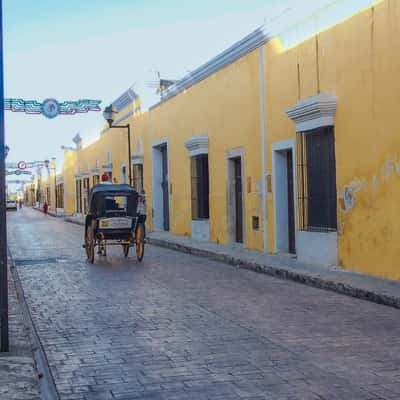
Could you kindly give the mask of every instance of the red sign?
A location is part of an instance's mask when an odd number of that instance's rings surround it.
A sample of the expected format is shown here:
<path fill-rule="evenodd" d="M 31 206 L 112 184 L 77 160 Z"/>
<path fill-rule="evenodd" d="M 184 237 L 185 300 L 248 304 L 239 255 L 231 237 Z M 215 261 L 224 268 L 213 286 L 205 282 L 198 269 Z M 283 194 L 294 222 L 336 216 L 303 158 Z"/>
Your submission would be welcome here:
<path fill-rule="evenodd" d="M 24 161 L 19 161 L 17 165 L 17 168 L 21 170 L 23 170 L 27 168 L 26 162 Z"/>

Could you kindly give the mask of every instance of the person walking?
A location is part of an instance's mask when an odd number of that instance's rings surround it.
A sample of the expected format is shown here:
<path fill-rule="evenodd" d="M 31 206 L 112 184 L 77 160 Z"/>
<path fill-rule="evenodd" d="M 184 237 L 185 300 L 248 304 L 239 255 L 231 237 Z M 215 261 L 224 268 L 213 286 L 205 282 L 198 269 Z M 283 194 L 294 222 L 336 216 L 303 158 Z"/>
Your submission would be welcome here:
<path fill-rule="evenodd" d="M 47 201 L 45 201 L 43 207 L 43 211 L 46 216 L 48 215 L 48 205 Z"/>

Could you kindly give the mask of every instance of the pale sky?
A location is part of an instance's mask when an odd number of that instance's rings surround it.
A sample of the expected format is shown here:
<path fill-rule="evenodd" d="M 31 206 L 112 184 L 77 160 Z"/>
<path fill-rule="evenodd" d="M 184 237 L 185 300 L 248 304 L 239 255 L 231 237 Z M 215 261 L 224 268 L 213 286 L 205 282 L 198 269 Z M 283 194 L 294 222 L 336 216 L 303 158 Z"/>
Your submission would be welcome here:
<path fill-rule="evenodd" d="M 145 108 L 156 102 L 159 97 L 145 83 L 156 79 L 155 70 L 159 70 L 164 79 L 178 79 L 208 60 L 265 22 L 273 33 L 278 33 L 295 24 L 295 28 L 286 32 L 288 40 L 312 33 L 317 28 L 315 21 L 322 25 L 347 16 L 359 8 L 370 4 L 372 0 L 151 0 L 3 0 L 4 35 L 5 97 L 42 100 L 51 97 L 61 101 L 88 98 L 102 100 L 102 106 L 106 106 L 134 83 L 136 92 L 141 96 Z M 79 131 L 85 142 L 90 142 L 97 136 L 103 121 L 101 112 L 59 117 L 49 120 L 39 115 L 6 112 L 6 141 L 11 149 L 7 162 L 42 160 L 56 157 L 60 166 L 63 153 L 59 146 L 72 144 L 71 138 Z M 324 7 L 325 11 L 317 19 L 309 21 L 303 18 Z"/>

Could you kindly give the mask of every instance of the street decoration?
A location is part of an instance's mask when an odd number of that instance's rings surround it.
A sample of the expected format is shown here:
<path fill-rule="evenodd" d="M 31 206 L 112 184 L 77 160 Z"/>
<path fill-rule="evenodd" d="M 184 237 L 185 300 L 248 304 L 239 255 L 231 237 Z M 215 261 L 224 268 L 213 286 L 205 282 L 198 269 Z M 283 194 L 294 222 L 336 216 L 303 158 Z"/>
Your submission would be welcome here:
<path fill-rule="evenodd" d="M 101 100 L 82 99 L 75 101 L 66 101 L 60 102 L 53 98 L 45 99 L 42 103 L 35 100 L 28 100 L 13 98 L 6 98 L 4 101 L 4 109 L 13 112 L 22 112 L 33 115 L 37 114 L 41 114 L 47 118 L 52 119 L 60 115 L 73 115 L 81 113 L 87 113 L 93 111 L 101 111 L 100 104 Z"/>
<path fill-rule="evenodd" d="M 26 161 L 19 161 L 17 164 L 17 168 L 20 170 L 25 170 L 27 166 L 25 162 Z"/>
<path fill-rule="evenodd" d="M 30 183 L 32 182 L 28 180 L 16 179 L 14 180 L 7 180 L 7 184 L 25 184 Z"/>
<path fill-rule="evenodd" d="M 12 171 L 7 171 L 6 174 L 7 176 L 12 175 L 32 175 L 32 172 L 31 171 L 21 170 L 17 170 L 19 169 Z"/>
<path fill-rule="evenodd" d="M 25 168 L 20 168 L 19 164 L 21 161 L 17 163 L 9 162 L 6 163 L 6 168 L 13 169 L 28 169 L 37 167 L 40 168 L 48 168 L 49 164 L 49 160 L 41 160 L 43 161 L 38 161 L 26 162 L 22 161 L 24 164 L 25 162 Z"/>

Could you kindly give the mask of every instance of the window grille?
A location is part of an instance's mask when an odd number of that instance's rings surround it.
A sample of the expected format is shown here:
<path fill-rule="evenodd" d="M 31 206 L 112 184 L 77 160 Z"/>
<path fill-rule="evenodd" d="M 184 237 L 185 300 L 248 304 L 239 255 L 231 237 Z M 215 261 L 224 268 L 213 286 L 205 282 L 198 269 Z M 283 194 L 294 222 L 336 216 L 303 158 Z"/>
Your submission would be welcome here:
<path fill-rule="evenodd" d="M 334 131 L 333 126 L 316 129 L 298 134 L 297 139 L 297 183 L 298 201 L 297 224 L 299 230 L 307 231 L 328 232 L 337 230 L 337 210 L 336 187 L 336 174 L 334 140 Z"/>
<path fill-rule="evenodd" d="M 137 164 L 133 166 L 133 185 L 136 190 L 140 193 L 142 192 L 144 188 L 143 185 L 143 165 L 141 164 Z"/>
<path fill-rule="evenodd" d="M 209 182 L 208 159 L 208 154 L 203 154 L 191 158 L 191 189 L 192 211 L 192 220 L 209 219 Z"/>

